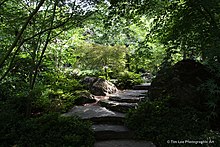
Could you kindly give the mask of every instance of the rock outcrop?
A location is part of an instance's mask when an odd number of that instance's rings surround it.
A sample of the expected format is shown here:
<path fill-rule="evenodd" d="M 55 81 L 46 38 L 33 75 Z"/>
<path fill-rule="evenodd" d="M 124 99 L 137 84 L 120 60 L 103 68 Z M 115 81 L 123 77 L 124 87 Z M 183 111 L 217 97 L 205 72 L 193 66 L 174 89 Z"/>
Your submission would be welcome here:
<path fill-rule="evenodd" d="M 198 91 L 198 87 L 207 80 L 208 80 L 211 75 L 207 68 L 203 65 L 202 64 L 192 60 L 184 60 L 177 63 L 172 67 L 168 69 L 161 71 L 159 71 L 155 79 L 154 78 L 151 84 L 151 88 L 149 90 L 149 96 L 151 100 L 169 97 L 174 97 L 173 101 L 171 103 L 172 107 L 173 106 L 187 105 L 194 106 L 200 109 L 204 103 L 205 99 L 201 92 Z"/>

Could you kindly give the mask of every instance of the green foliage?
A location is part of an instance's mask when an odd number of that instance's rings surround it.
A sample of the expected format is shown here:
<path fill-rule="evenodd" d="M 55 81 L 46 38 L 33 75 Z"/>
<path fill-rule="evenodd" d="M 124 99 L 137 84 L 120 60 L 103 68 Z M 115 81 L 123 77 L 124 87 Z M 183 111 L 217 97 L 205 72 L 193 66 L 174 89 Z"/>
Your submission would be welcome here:
<path fill-rule="evenodd" d="M 47 71 L 41 73 L 41 78 L 45 84 L 46 85 L 47 85 L 52 88 L 56 90 L 61 89 L 65 92 L 72 92 L 76 90 L 84 88 L 79 84 L 79 81 L 74 78 L 74 76 L 66 74 L 62 72 L 56 71 L 55 70 L 51 71 L 47 70 Z M 51 84 L 52 83 L 54 84 Z"/>
<path fill-rule="evenodd" d="M 65 74 L 61 72 L 53 73 L 55 72 L 46 71 L 48 72 L 42 72 L 41 76 L 42 80 L 42 81 L 45 85 L 43 89 L 42 87 L 41 94 L 33 103 L 35 108 L 42 110 L 46 112 L 64 112 L 68 110 L 75 105 L 75 100 L 79 97 L 73 93 L 77 90 L 82 90 L 83 86 L 79 83 L 80 82 L 71 76 L 72 75 Z"/>
<path fill-rule="evenodd" d="M 140 74 L 132 73 L 134 72 L 125 71 L 124 72 L 120 72 L 117 77 L 117 81 L 118 80 L 116 83 L 117 87 L 118 87 L 122 89 L 130 89 L 135 85 L 137 85 L 143 83 L 143 79 L 141 78 Z"/>
<path fill-rule="evenodd" d="M 87 76 L 92 77 L 98 77 L 98 76 L 103 74 L 98 70 L 78 70 L 77 73 L 77 77 L 80 79 L 82 79 Z"/>
<path fill-rule="evenodd" d="M 124 69 L 125 65 L 125 55 L 127 51 L 125 47 L 123 46 L 116 45 L 114 46 L 108 46 L 90 43 L 84 42 L 84 43 L 79 45 L 78 50 L 76 51 L 79 55 L 79 59 L 78 64 L 81 68 L 82 69 L 94 69 L 104 73 L 104 68 L 107 67 L 111 69 L 112 71 L 116 72 L 121 71 Z"/>
<path fill-rule="evenodd" d="M 38 118 L 24 119 L 18 117 L 19 115 L 12 116 L 14 114 L 7 113 L 6 115 L 1 112 L 2 118 L 0 122 L 1 130 L 0 141 L 1 139 L 1 146 L 11 146 L 15 145 L 20 146 L 50 146 L 58 147 L 59 146 L 74 146 L 72 147 L 78 146 L 82 147 L 87 146 L 93 146 L 94 140 L 93 133 L 91 129 L 91 124 L 74 117 L 64 117 L 58 116 L 61 114 L 56 113 L 52 114 L 44 115 Z"/>
<path fill-rule="evenodd" d="M 38 115 L 42 113 L 55 112 L 65 112 L 75 105 L 75 99 L 79 96 L 74 95 L 74 91 L 83 89 L 83 86 L 75 79 L 73 77 L 60 72 L 55 73 L 47 68 L 47 71 L 41 72 L 40 76 L 34 89 L 30 91 L 29 84 L 24 81 L 27 78 L 19 77 L 15 76 L 6 82 L 2 83 L 0 86 L 1 100 L 10 105 L 12 109 L 13 109 L 22 114 L 24 114 L 26 110 L 28 102 L 31 102 L 32 111 L 32 115 Z"/>
<path fill-rule="evenodd" d="M 150 43 L 146 41 L 145 41 L 138 43 L 138 46 L 134 46 L 133 48 L 135 48 L 133 52 L 130 56 L 131 56 L 131 61 L 130 66 L 131 64 L 131 70 L 136 71 L 139 69 L 144 69 L 149 72 L 155 74 L 157 73 L 160 68 L 160 67 L 164 60 L 166 53 L 164 46 L 163 46 L 158 43 Z"/>
<path fill-rule="evenodd" d="M 153 141 L 156 145 L 161 146 L 167 146 L 167 140 L 208 140 L 208 138 L 203 138 L 206 130 L 210 130 L 209 126 L 208 121 L 206 121 L 204 117 L 207 114 L 199 112 L 193 108 L 187 107 L 175 108 L 169 107 L 169 103 L 165 100 L 163 101 L 145 102 L 136 110 L 130 111 L 127 116 L 126 122 L 127 126 L 136 132 L 137 138 Z M 169 146 L 172 146 L 170 143 Z"/>
<path fill-rule="evenodd" d="M 110 10 L 109 17 L 111 22 L 117 22 L 117 16 L 122 17 L 129 22 L 134 21 L 137 23 L 142 16 L 145 16 L 151 20 L 151 26 L 146 37 L 146 42 L 158 42 L 165 46 L 167 55 L 165 57 L 167 58 L 166 61 L 172 60 L 178 56 L 184 59 L 195 59 L 199 60 L 212 59 L 219 59 L 219 40 L 220 42 L 219 34 L 220 30 L 219 26 L 220 6 L 218 0 L 201 0 L 195 1 L 187 0 L 183 0 L 161 1 L 157 0 L 147 1 L 149 0 L 137 1 L 124 0 L 122 1 L 114 1 L 109 8 Z"/>
<path fill-rule="evenodd" d="M 31 0 L 22 1 L 10 0 L 4 0 L 0 5 L 0 101 L 2 105 L 12 110 L 11 114 L 16 115 L 17 112 L 23 115 L 28 107 L 32 106 L 32 115 L 37 115 L 50 112 L 64 112 L 73 106 L 79 97 L 75 92 L 77 90 L 82 90 L 83 88 L 76 79 L 87 75 L 98 76 L 109 78 L 118 78 L 118 87 L 125 88 L 130 88 L 134 85 L 142 82 L 140 75 L 125 71 L 123 72 L 127 67 L 129 71 L 136 71 L 143 68 L 149 72 L 156 73 L 161 66 L 167 66 L 171 65 L 182 58 L 193 58 L 199 60 L 211 60 L 214 62 L 219 62 L 220 56 L 219 48 L 220 42 L 219 36 L 220 32 L 219 25 L 220 12 L 218 0 L 200 0 L 196 1 L 188 0 L 175 0 L 169 1 L 149 0 L 136 1 L 132 0 L 110 1 L 101 2 L 95 8 L 96 1 L 84 1 L 90 7 L 83 7 L 75 2 L 59 0 L 57 1 L 44 1 L 43 5 L 36 12 L 33 16 L 29 17 L 34 11 L 38 3 Z M 165 106 L 158 110 L 154 103 L 149 107 L 157 112 L 150 112 L 149 115 L 154 121 L 152 114 L 166 124 L 165 119 L 175 127 L 165 129 L 165 125 L 159 127 L 164 137 L 170 136 L 185 137 L 176 131 L 170 133 L 172 128 L 174 130 L 178 127 L 182 130 L 192 123 L 192 127 L 196 124 L 195 119 L 189 120 L 195 110 L 186 108 L 180 109 L 175 108 L 167 109 Z M 208 116 L 215 116 L 219 114 L 219 85 L 218 80 L 220 72 L 215 72 L 215 79 L 208 81 L 202 85 L 200 89 L 208 99 L 207 103 L 210 109 Z M 10 122 L 11 116 L 7 118 L 8 113 L 5 113 L 3 118 L 7 122 L 0 125 L 7 124 L 2 131 L 1 134 L 5 132 L 7 142 L 13 142 L 10 146 L 15 145 L 12 139 L 19 140 L 19 136 L 15 135 L 16 121 Z M 28 131 L 28 128 L 36 132 L 30 123 L 37 124 L 43 119 L 48 119 L 46 117 L 27 121 L 27 128 L 22 127 L 23 130 Z M 152 129 L 146 128 L 146 131 L 152 131 L 158 136 L 155 140 L 164 139 L 162 135 Z M 178 126 L 182 119 L 175 116 L 183 115 L 186 119 L 184 126 Z M 28 136 L 34 143 L 30 145 L 36 146 L 37 141 Z M 29 142 L 25 136 L 22 141 L 29 145 Z M 196 135 L 190 131 L 185 133 L 190 136 Z M 54 119 L 63 122 L 57 118 L 48 116 L 48 118 Z M 146 119 L 150 125 L 154 125 L 152 121 Z M 43 144 L 45 139 L 38 137 Z M 41 146 L 54 146 L 48 143 Z M 219 70 L 218 64 L 213 70 Z M 75 136 L 72 140 L 76 140 L 80 137 Z M 16 120 L 22 119 L 16 116 Z M 53 140 L 48 139 L 52 144 Z M 173 118 L 175 118 L 173 122 L 170 122 Z M 165 112 L 170 114 L 166 116 Z M 157 122 L 155 125 L 160 126 Z M 126 58 L 128 54 L 130 58 Z M 199 130 L 197 126 L 195 130 Z M 143 131 L 142 134 L 147 133 Z"/>
<path fill-rule="evenodd" d="M 210 115 L 208 115 L 208 118 L 211 119 L 216 119 L 217 116 L 218 118 L 220 113 L 219 108 L 220 91 L 220 88 L 215 81 L 216 80 L 211 79 L 207 81 L 201 85 L 198 89 L 200 91 L 203 93 L 204 93 L 205 97 L 207 100 L 206 105 L 208 106 Z"/>
<path fill-rule="evenodd" d="M 53 115 L 46 115 L 39 118 L 27 120 L 23 126 L 26 126 L 20 129 L 23 133 L 22 132 L 19 142 L 17 143 L 23 146 L 27 145 L 28 146 L 74 146 L 92 146 L 94 142 L 93 133 L 91 129 L 91 124 L 87 122 L 83 122 L 77 118 L 71 117 L 60 117 L 60 116 L 56 114 L 51 114 Z M 43 135 L 44 137 L 41 136 Z"/>
<path fill-rule="evenodd" d="M 217 128 L 219 127 L 218 122 L 220 119 L 220 85 L 219 81 L 220 75 L 220 70 L 219 63 L 214 61 L 210 61 L 206 63 L 206 67 L 207 66 L 209 70 L 212 75 L 212 77 L 208 80 L 203 83 L 198 87 L 198 91 L 201 92 L 206 100 L 206 107 L 207 105 L 209 115 L 207 115 L 207 118 L 211 121 L 214 128 L 217 127 Z"/>

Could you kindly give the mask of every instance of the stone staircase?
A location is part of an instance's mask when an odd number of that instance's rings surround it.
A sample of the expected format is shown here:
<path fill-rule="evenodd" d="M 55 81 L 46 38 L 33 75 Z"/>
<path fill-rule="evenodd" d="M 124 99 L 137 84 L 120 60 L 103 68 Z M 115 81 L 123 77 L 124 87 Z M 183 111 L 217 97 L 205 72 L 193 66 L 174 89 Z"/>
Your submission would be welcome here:
<path fill-rule="evenodd" d="M 134 133 L 130 130 L 124 125 L 125 113 L 131 109 L 135 109 L 138 105 L 139 102 L 144 100 L 147 90 L 142 87 L 140 89 L 136 88 L 135 90 L 129 90 L 119 91 L 118 93 L 109 95 L 107 99 L 100 99 L 96 104 L 83 106 L 76 106 L 71 109 L 68 113 L 63 114 L 63 116 L 69 116 L 76 115 L 83 119 L 92 121 L 93 123 L 92 128 L 95 133 L 96 142 L 93 147 L 154 147 L 153 143 L 144 141 L 140 141 L 134 140 Z"/>

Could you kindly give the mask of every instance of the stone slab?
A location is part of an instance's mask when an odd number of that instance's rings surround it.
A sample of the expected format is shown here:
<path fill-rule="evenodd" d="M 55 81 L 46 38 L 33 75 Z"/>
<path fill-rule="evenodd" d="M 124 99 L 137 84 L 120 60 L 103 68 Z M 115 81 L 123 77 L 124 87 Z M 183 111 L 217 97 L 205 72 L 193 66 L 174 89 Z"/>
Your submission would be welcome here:
<path fill-rule="evenodd" d="M 78 116 L 83 119 L 90 120 L 96 122 L 102 121 L 105 122 L 112 121 L 119 122 L 124 120 L 125 116 L 125 114 L 117 112 L 112 111 L 100 106 L 94 106 L 88 105 L 90 106 L 76 106 L 72 108 L 69 112 L 62 114 L 62 116 L 74 116 L 74 115 Z"/>
<path fill-rule="evenodd" d="M 109 140 L 107 141 L 100 141 L 95 143 L 94 146 L 95 147 L 156 147 L 153 143 L 145 141 L 128 140 Z"/>
<path fill-rule="evenodd" d="M 137 103 L 142 101 L 146 98 L 142 97 L 134 97 L 122 96 L 124 97 L 120 96 L 121 97 L 115 96 L 111 96 L 110 95 L 109 100 L 114 101 L 120 102 L 131 103 Z"/>
<path fill-rule="evenodd" d="M 101 100 L 97 103 L 101 106 L 106 107 L 106 108 L 111 110 L 114 111 L 125 113 L 125 112 L 129 111 L 129 109 L 133 108 L 133 109 L 137 107 L 139 105 L 136 103 L 131 103 L 121 102 L 109 100 Z"/>
<path fill-rule="evenodd" d="M 118 95 L 127 96 L 140 97 L 145 96 L 147 94 L 148 90 L 122 90 L 124 91 L 120 91 L 115 94 L 111 94 L 114 95 Z"/>
<path fill-rule="evenodd" d="M 122 125 L 116 125 L 102 124 L 98 124 L 96 125 L 92 125 L 92 129 L 96 132 L 102 131 L 106 131 L 121 132 L 127 132 L 130 130 L 128 128 Z"/>
<path fill-rule="evenodd" d="M 109 95 L 109 100 L 121 102 L 133 103 L 137 103 L 145 99 L 145 95 L 146 96 L 148 91 L 146 90 L 124 90 L 122 91 L 117 92 L 119 93 Z"/>
<path fill-rule="evenodd" d="M 142 83 L 144 84 L 136 85 L 132 88 L 135 90 L 149 90 L 149 89 L 151 85 L 151 83 Z"/>
<path fill-rule="evenodd" d="M 133 132 L 132 132 L 126 127 L 122 125 L 115 125 L 103 124 L 99 124 L 97 125 L 93 125 L 92 127 L 93 131 L 94 129 L 95 135 L 96 140 L 104 140 L 121 139 L 132 139 L 134 137 Z"/>

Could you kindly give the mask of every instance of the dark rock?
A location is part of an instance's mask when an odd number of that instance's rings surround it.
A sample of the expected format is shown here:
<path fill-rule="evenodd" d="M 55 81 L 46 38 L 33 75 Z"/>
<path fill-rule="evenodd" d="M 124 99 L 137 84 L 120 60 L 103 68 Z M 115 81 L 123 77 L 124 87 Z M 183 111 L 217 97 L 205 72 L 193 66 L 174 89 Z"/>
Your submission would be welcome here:
<path fill-rule="evenodd" d="M 89 88 L 99 79 L 96 77 L 86 77 L 80 82 L 83 84 L 87 86 L 87 88 Z"/>
<path fill-rule="evenodd" d="M 175 64 L 175 65 L 168 69 L 159 71 L 155 79 L 154 78 L 151 84 L 151 88 L 149 90 L 149 95 L 150 99 L 157 99 L 169 97 L 173 97 L 175 98 L 171 103 L 173 106 L 186 105 L 194 106 L 200 109 L 204 103 L 204 99 L 203 96 L 197 89 L 202 83 L 208 79 L 211 75 L 206 67 L 200 63 L 196 62 L 192 60 L 184 60 Z"/>
<path fill-rule="evenodd" d="M 89 103 L 95 103 L 96 101 L 95 96 L 94 98 L 94 94 L 93 96 L 90 92 L 86 91 L 83 91 L 77 94 L 80 96 L 75 100 L 75 104 L 77 105 L 81 105 Z"/>
<path fill-rule="evenodd" d="M 154 77 L 151 73 L 145 72 L 146 73 L 142 73 L 141 76 L 144 80 L 146 82 L 151 82 L 151 81 L 153 78 Z"/>

